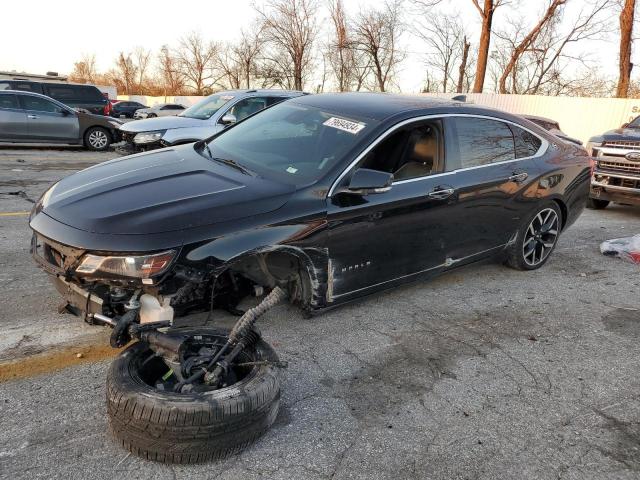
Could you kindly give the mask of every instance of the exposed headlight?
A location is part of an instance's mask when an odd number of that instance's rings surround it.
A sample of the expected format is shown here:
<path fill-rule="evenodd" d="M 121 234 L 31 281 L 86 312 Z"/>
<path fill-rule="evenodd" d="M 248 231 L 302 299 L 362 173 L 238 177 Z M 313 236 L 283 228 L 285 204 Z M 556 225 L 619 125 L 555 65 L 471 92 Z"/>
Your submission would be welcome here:
<path fill-rule="evenodd" d="M 154 132 L 145 132 L 139 133 L 134 137 L 133 142 L 138 144 L 142 144 L 155 142 L 161 139 L 164 132 L 162 131 L 156 131 Z"/>
<path fill-rule="evenodd" d="M 85 254 L 80 265 L 76 269 L 76 273 L 91 275 L 98 273 L 102 273 L 117 276 L 133 278 L 147 279 L 166 271 L 175 255 L 176 250 L 169 250 L 157 254 L 137 256 L 101 256 L 90 254 Z"/>

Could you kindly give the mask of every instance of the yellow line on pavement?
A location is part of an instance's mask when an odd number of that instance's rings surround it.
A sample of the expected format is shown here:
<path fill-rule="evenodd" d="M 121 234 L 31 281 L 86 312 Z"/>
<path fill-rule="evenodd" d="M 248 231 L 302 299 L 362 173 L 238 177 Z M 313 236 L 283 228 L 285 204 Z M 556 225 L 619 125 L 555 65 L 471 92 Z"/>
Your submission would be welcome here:
<path fill-rule="evenodd" d="M 0 213 L 0 217 L 23 216 L 27 216 L 31 212 L 25 211 L 22 212 L 4 212 Z"/>

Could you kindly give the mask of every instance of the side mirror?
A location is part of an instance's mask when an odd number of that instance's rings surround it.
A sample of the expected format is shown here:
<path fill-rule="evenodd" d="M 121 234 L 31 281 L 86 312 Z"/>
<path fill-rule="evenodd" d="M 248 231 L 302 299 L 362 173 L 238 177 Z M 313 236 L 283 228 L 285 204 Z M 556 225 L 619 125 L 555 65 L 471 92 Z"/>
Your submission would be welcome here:
<path fill-rule="evenodd" d="M 231 114 L 226 114 L 220 119 L 219 123 L 223 125 L 229 125 L 233 124 L 237 122 L 237 119 L 235 115 Z"/>
<path fill-rule="evenodd" d="M 393 174 L 376 170 L 362 168 L 355 171 L 347 188 L 340 190 L 340 192 L 364 195 L 382 193 L 390 190 L 393 180 Z"/>

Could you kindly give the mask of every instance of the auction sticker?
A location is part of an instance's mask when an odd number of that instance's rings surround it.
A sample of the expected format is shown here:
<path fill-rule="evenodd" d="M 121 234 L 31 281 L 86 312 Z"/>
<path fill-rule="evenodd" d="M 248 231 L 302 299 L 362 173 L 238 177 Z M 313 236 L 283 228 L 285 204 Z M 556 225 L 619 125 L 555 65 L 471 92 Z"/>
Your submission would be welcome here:
<path fill-rule="evenodd" d="M 335 117 L 332 117 L 323 123 L 323 125 L 331 127 L 348 132 L 355 135 L 360 131 L 366 127 L 366 124 L 351 121 Z"/>

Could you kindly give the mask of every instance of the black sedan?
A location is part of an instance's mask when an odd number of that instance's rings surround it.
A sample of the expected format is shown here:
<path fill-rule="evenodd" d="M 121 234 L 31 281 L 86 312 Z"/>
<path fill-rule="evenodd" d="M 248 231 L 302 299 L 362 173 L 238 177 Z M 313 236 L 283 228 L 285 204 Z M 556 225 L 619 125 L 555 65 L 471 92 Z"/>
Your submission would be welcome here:
<path fill-rule="evenodd" d="M 111 114 L 114 117 L 118 118 L 122 116 L 129 118 L 133 118 L 135 112 L 139 109 L 148 108 L 147 106 L 135 101 L 118 101 L 113 104 Z"/>
<path fill-rule="evenodd" d="M 392 286 L 442 273 L 489 258 L 521 270 L 537 270 L 549 260 L 560 236 L 581 214 L 589 192 L 590 166 L 586 150 L 561 141 L 527 119 L 477 106 L 428 98 L 359 93 L 304 96 L 282 102 L 234 125 L 206 141 L 124 157 L 74 174 L 53 185 L 36 204 L 30 217 L 33 257 L 51 276 L 71 312 L 82 315 L 87 321 L 113 325 L 112 346 L 122 346 L 132 337 L 142 340 L 125 351 L 113 365 L 108 378 L 108 401 L 113 431 L 127 448 L 146 457 L 181 462 L 217 458 L 257 436 L 276 419 L 279 395 L 276 357 L 252 327 L 258 315 L 285 297 L 309 314 Z M 191 311 L 236 310 L 241 298 L 270 291 L 260 305 L 244 313 L 230 334 L 200 327 L 166 332 L 165 328 Z M 165 420 L 182 411 L 186 427 Z M 197 421 L 199 444 L 186 433 Z M 133 419 L 131 412 L 139 410 L 159 413 Z M 143 431 L 163 432 L 145 438 Z"/>

